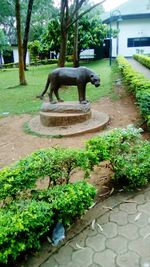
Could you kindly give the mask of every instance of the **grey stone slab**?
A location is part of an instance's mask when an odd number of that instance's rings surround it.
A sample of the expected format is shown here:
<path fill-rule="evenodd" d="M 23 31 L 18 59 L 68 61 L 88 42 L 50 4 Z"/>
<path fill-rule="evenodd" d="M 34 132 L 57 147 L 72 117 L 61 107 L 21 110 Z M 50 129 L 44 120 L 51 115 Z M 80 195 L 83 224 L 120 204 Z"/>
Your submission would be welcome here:
<path fill-rule="evenodd" d="M 101 234 L 97 234 L 96 236 L 90 237 L 87 238 L 86 243 L 87 246 L 90 247 L 95 251 L 101 251 L 105 249 L 105 244 L 106 238 Z"/>
<path fill-rule="evenodd" d="M 112 250 L 108 249 L 107 249 L 104 251 L 99 253 L 95 253 L 94 257 L 94 261 L 97 265 L 98 264 L 103 267 L 116 267 L 115 263 L 115 259 L 116 255 Z"/>
<path fill-rule="evenodd" d="M 139 267 L 139 261 L 140 257 L 135 253 L 130 251 L 125 254 L 117 256 L 116 261 L 118 267 Z"/>
<path fill-rule="evenodd" d="M 137 212 L 137 207 L 136 209 L 137 205 L 136 203 L 122 203 L 124 204 L 120 204 L 119 209 L 128 213 L 129 214 L 133 214 Z"/>
<path fill-rule="evenodd" d="M 150 256 L 146 257 L 143 257 L 145 258 L 141 257 L 140 262 L 140 267 L 150 267 Z"/>
<path fill-rule="evenodd" d="M 143 195 L 145 194 L 140 194 L 136 196 L 132 199 L 138 203 L 136 204 L 144 204 L 146 200 L 145 196 Z"/>
<path fill-rule="evenodd" d="M 93 264 L 88 267 L 103 267 L 101 265 L 93 263 Z"/>
<path fill-rule="evenodd" d="M 139 205 L 138 206 L 137 208 L 139 212 L 143 212 L 147 214 L 150 214 L 150 201 L 147 202 L 147 203 Z"/>
<path fill-rule="evenodd" d="M 82 247 L 85 247 L 85 240 L 88 232 L 86 230 L 82 232 L 71 240 L 71 242 L 69 242 L 69 246 L 70 246 L 74 249 L 78 249 L 76 250 L 80 249 L 76 246 L 78 245 Z"/>
<path fill-rule="evenodd" d="M 142 257 L 148 257 L 150 254 L 150 238 L 142 239 L 144 238 L 139 238 L 139 239 L 132 241 L 131 240 L 129 244 L 129 248 L 132 252 L 133 251 Z"/>
<path fill-rule="evenodd" d="M 145 239 L 146 238 L 150 238 L 150 224 L 147 225 L 139 229 L 139 233 L 141 236 L 142 237 Z"/>
<path fill-rule="evenodd" d="M 59 265 L 59 267 L 80 267 L 77 263 L 70 261 L 72 262 L 67 263 L 69 264 Z"/>
<path fill-rule="evenodd" d="M 109 220 L 109 212 L 106 213 L 98 218 L 97 220 L 97 224 L 98 222 L 101 226 L 102 225 L 108 222 Z"/>
<path fill-rule="evenodd" d="M 68 244 L 68 246 L 64 246 L 59 249 L 57 253 L 54 254 L 54 257 L 55 259 L 58 263 L 59 264 L 61 265 L 69 263 L 71 260 L 71 258 L 73 250 Z"/>
<path fill-rule="evenodd" d="M 150 190 L 145 192 L 144 191 L 144 196 L 146 200 L 146 201 L 150 201 Z"/>
<path fill-rule="evenodd" d="M 110 220 L 111 222 L 115 222 L 119 225 L 123 225 L 127 224 L 128 220 L 127 219 L 127 213 L 123 211 L 114 212 L 112 211 L 110 215 Z"/>
<path fill-rule="evenodd" d="M 142 227 L 147 225 L 148 223 L 148 218 L 149 218 L 147 214 L 141 212 L 137 212 L 137 213 L 133 215 L 134 214 L 130 215 L 129 213 L 128 218 L 128 222 L 131 223 L 135 224 L 139 227 Z"/>
<path fill-rule="evenodd" d="M 81 249 L 77 251 L 73 252 L 72 257 L 72 261 L 80 266 L 84 266 L 88 267 L 92 264 L 92 260 L 94 252 L 91 248 L 84 248 L 86 249 Z"/>
<path fill-rule="evenodd" d="M 56 261 L 52 255 L 46 262 L 41 265 L 41 267 L 58 267 L 58 265 Z"/>
<path fill-rule="evenodd" d="M 111 239 L 107 239 L 106 242 L 106 247 L 112 250 L 118 254 L 121 254 L 127 252 L 127 239 L 123 237 L 118 235 L 117 237 Z"/>
<path fill-rule="evenodd" d="M 109 222 L 103 225 L 103 233 L 102 231 L 103 235 L 104 235 L 108 238 L 112 238 L 116 236 L 117 234 L 117 224 L 113 222 Z"/>
<path fill-rule="evenodd" d="M 118 226 L 118 234 L 121 235 L 130 240 L 134 240 L 138 238 L 139 234 L 138 233 L 138 229 L 137 225 L 128 223 L 127 225 L 122 226 Z"/>

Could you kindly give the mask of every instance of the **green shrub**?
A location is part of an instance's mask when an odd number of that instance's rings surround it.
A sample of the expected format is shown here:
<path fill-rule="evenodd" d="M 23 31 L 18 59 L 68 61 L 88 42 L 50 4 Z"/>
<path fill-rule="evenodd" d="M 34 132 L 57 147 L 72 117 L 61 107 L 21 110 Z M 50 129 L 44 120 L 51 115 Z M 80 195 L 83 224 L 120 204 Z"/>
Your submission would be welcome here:
<path fill-rule="evenodd" d="M 15 260 L 20 254 L 22 252 L 31 249 L 29 250 L 39 249 L 41 237 L 46 234 L 50 230 L 52 230 L 52 226 L 58 221 L 62 221 L 64 225 L 68 225 L 73 222 L 76 217 L 82 215 L 89 206 L 93 203 L 93 199 L 96 193 L 95 187 L 84 182 L 78 182 L 80 183 L 65 185 L 58 185 L 51 189 L 41 192 L 39 191 L 36 199 L 33 199 L 13 201 L 11 204 L 0 210 L 0 223 L 1 221 L 0 230 L 0 263 L 7 263 L 8 261 Z"/>
<path fill-rule="evenodd" d="M 131 188 L 135 188 L 147 185 L 150 179 L 150 143 L 147 141 L 142 141 L 137 144 L 133 146 L 128 145 L 128 149 L 125 151 L 117 155 L 115 158 L 114 154 L 112 158 L 112 163 L 114 171 L 114 179 L 117 184 Z"/>
<path fill-rule="evenodd" d="M 68 183 L 70 178 L 71 171 L 78 166 L 82 167 L 86 172 L 87 166 L 87 159 L 84 154 L 80 151 L 74 149 L 56 148 L 51 148 L 49 149 L 42 149 L 38 151 L 33 153 L 29 156 L 13 165 L 0 170 L 0 199 L 4 199 L 8 196 L 16 197 L 16 194 L 19 194 L 22 190 L 26 190 L 35 187 L 36 181 L 45 177 L 45 176 L 49 176 L 49 185 L 55 185 L 58 183 Z"/>
<path fill-rule="evenodd" d="M 135 71 L 134 70 L 129 63 L 124 57 L 120 56 L 117 59 L 119 66 L 120 69 L 123 75 L 124 80 L 128 87 L 130 92 L 134 93 L 134 96 L 135 94 L 137 100 L 137 104 L 139 105 L 141 113 L 144 118 L 147 122 L 147 126 L 149 123 L 148 123 L 150 112 L 150 81 L 147 79 L 141 74 Z"/>
<path fill-rule="evenodd" d="M 145 55 L 138 54 L 134 54 L 136 55 L 133 55 L 134 60 L 135 59 L 143 65 L 150 69 L 150 57 Z"/>
<path fill-rule="evenodd" d="M 94 161 L 92 161 L 91 165 L 94 165 L 103 160 L 110 160 L 114 173 L 114 181 L 121 186 L 127 186 L 125 187 L 135 188 L 141 186 L 146 185 L 150 179 L 150 143 L 147 141 L 142 141 L 140 134 L 141 129 L 136 129 L 130 125 L 127 129 L 115 129 L 110 133 L 106 135 L 94 137 L 88 141 L 86 145 L 86 149 L 95 155 Z"/>

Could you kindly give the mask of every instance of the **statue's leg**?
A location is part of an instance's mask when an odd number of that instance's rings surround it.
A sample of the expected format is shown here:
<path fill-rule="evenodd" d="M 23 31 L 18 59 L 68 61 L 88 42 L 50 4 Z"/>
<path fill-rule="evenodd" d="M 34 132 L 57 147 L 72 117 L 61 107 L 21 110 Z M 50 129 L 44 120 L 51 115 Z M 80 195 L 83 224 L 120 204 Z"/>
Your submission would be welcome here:
<path fill-rule="evenodd" d="M 50 87 L 50 91 L 48 95 L 49 95 L 49 99 L 50 103 L 55 104 L 57 102 L 53 100 L 53 93 L 55 88 L 51 85 Z"/>
<path fill-rule="evenodd" d="M 79 101 L 81 104 L 85 104 L 89 101 L 86 101 L 86 95 L 85 97 L 86 93 L 86 85 L 82 84 L 79 84 L 78 87 Z"/>
<path fill-rule="evenodd" d="M 59 103 L 60 102 L 64 102 L 64 100 L 59 97 L 59 92 L 58 94 L 59 87 L 57 88 L 55 88 L 54 93 Z"/>

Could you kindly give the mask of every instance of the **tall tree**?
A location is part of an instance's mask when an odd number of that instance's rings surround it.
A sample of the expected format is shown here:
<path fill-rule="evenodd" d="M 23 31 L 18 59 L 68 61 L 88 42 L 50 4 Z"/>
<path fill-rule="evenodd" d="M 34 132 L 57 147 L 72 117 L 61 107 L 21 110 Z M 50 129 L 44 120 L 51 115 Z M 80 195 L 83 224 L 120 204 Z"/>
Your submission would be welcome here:
<path fill-rule="evenodd" d="M 66 54 L 67 48 L 68 30 L 68 25 L 70 20 L 69 11 L 69 5 L 68 0 L 61 0 L 61 5 L 60 22 L 61 35 L 60 38 L 60 52 L 58 65 L 61 67 L 64 67 L 65 63 Z"/>
<path fill-rule="evenodd" d="M 78 25 L 79 23 L 77 19 L 78 15 L 78 9 L 77 9 L 79 2 L 79 0 L 74 0 L 75 2 L 75 6 L 77 10 L 76 15 L 76 20 L 74 24 L 74 39 L 73 54 L 73 66 L 75 67 L 79 67 L 79 63 L 78 48 Z"/>
<path fill-rule="evenodd" d="M 23 54 L 24 66 L 25 71 L 26 69 L 26 61 L 27 47 L 29 35 L 30 25 L 32 10 L 34 0 L 29 0 L 28 5 L 27 14 L 26 18 L 25 29 L 23 41 Z"/>
<path fill-rule="evenodd" d="M 58 65 L 62 68 L 65 64 L 66 53 L 67 47 L 68 31 L 70 27 L 71 26 L 75 23 L 83 16 L 99 5 L 100 5 L 106 1 L 107 0 L 103 0 L 100 2 L 91 6 L 82 12 L 81 13 L 79 12 L 86 1 L 87 0 L 79 0 L 77 1 L 75 0 L 73 5 L 69 5 L 69 0 L 61 0 L 61 11 L 60 15 L 61 33 L 61 40 L 60 53 Z"/>
<path fill-rule="evenodd" d="M 19 75 L 20 85 L 24 85 L 28 84 L 26 82 L 24 69 L 23 54 L 23 50 L 21 34 L 21 27 L 20 10 L 20 0 L 15 0 L 15 4 L 16 18 L 16 23 L 17 33 L 18 47 L 19 63 Z"/>

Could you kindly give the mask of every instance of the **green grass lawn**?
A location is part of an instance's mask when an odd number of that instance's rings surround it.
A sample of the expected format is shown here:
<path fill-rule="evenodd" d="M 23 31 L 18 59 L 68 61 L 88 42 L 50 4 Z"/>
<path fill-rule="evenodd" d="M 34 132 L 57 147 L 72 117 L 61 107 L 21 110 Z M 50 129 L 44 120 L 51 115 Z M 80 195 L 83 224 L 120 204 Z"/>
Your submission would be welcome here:
<path fill-rule="evenodd" d="M 18 86 L 19 81 L 18 74 L 18 69 L 7 69 L 0 72 L 0 115 L 3 115 L 3 113 L 15 114 L 30 113 L 36 113 L 39 109 L 41 105 L 41 101 L 35 97 L 44 89 L 48 74 L 58 65 L 54 64 L 52 65 L 47 65 L 43 66 L 31 67 L 29 69 L 26 73 L 26 78 L 28 85 L 26 86 Z M 90 68 L 98 74 L 100 75 L 101 79 L 101 86 L 97 88 L 89 83 L 87 86 L 87 97 L 90 101 L 94 101 L 100 99 L 101 97 L 110 95 L 112 92 L 112 72 L 108 60 L 98 60 L 100 61 L 95 61 L 87 63 L 84 63 L 84 66 Z M 76 87 L 70 87 L 68 88 L 60 89 L 60 96 L 66 101 L 78 101 L 78 93 Z"/>

